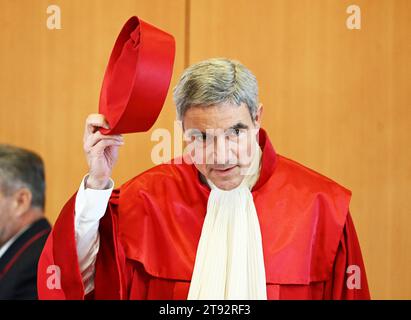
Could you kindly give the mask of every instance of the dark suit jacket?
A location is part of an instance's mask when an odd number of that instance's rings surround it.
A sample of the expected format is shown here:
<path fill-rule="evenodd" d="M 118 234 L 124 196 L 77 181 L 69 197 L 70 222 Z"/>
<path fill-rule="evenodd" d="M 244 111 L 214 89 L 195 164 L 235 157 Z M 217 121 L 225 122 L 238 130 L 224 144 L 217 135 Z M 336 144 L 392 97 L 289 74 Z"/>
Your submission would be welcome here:
<path fill-rule="evenodd" d="M 6 300 L 15 299 L 37 299 L 37 266 L 39 258 L 48 235 L 51 229 L 49 222 L 44 217 L 33 224 L 15 240 L 0 259 L 0 299 Z"/>

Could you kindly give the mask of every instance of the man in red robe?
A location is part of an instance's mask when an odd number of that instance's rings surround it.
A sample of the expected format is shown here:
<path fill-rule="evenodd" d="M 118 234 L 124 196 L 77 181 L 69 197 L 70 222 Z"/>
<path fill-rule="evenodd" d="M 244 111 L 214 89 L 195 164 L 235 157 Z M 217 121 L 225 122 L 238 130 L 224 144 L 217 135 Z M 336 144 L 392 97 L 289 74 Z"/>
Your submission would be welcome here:
<path fill-rule="evenodd" d="M 174 91 L 174 98 L 185 136 L 192 147 L 185 156 L 147 170 L 115 190 L 110 175 L 123 141 L 121 135 L 102 135 L 97 129 L 109 126 L 102 115 L 92 115 L 87 118 L 84 143 L 89 170 L 78 191 L 65 205 L 48 239 L 38 266 L 38 297 L 45 299 L 339 299 L 370 299 L 363 260 L 349 208 L 351 192 L 328 178 L 296 162 L 276 153 L 265 131 L 261 127 L 262 105 L 258 103 L 257 82 L 252 73 L 240 63 L 225 59 L 211 59 L 196 64 L 186 69 Z M 249 174 L 251 166 L 257 170 Z"/>

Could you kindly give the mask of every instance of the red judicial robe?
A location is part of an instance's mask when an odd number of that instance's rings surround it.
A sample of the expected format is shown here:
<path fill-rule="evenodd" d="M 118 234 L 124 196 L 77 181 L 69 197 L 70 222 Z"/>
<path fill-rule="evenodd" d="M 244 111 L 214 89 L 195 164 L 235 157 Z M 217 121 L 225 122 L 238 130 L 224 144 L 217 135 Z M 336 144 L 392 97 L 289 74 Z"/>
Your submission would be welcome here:
<path fill-rule="evenodd" d="M 43 299 L 186 299 L 187 297 L 210 190 L 200 179 L 197 169 L 193 165 L 172 163 L 156 166 L 144 172 L 113 191 L 105 215 L 100 222 L 100 247 L 96 262 L 95 291 L 85 296 L 77 258 L 74 231 L 75 194 L 65 205 L 48 239 L 39 262 L 38 273 L 38 296 Z M 261 174 L 252 191 L 261 229 L 266 276 L 268 299 L 370 299 L 364 264 L 353 222 L 349 212 L 350 191 L 331 180 L 291 160 L 276 153 L 264 131 L 260 130 L 259 143 L 263 151 Z M 57 265 L 61 271 L 61 286 L 50 286 L 50 277 L 57 276 L 48 270 L 49 265 Z"/>

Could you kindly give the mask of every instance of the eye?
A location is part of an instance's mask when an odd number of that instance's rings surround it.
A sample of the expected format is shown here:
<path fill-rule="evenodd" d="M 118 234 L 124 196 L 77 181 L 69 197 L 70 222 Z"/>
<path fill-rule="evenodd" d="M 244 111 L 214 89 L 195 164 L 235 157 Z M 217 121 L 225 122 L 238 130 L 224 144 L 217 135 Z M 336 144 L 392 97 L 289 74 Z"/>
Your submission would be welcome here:
<path fill-rule="evenodd" d="M 234 129 L 229 129 L 227 133 L 227 136 L 236 137 L 240 135 L 241 133 L 241 129 L 239 128 L 232 128 Z"/>
<path fill-rule="evenodd" d="M 199 142 L 204 142 L 208 140 L 210 138 L 206 135 L 208 134 L 202 133 L 197 134 L 195 136 L 195 140 Z"/>

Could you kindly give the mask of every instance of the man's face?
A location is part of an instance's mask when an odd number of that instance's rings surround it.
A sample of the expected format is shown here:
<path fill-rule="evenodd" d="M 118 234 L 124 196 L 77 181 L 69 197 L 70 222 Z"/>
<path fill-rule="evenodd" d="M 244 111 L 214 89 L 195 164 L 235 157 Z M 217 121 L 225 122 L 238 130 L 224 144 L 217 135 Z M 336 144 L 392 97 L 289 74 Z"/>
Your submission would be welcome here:
<path fill-rule="evenodd" d="M 250 164 L 255 151 L 254 146 L 261 120 L 262 106 L 259 107 L 255 121 L 253 121 L 249 112 L 248 107 L 244 103 L 239 106 L 234 104 L 225 103 L 211 106 L 195 106 L 188 109 L 185 114 L 183 121 L 184 135 L 186 142 L 191 148 L 188 148 L 191 159 L 198 170 L 208 179 L 219 188 L 225 190 L 229 190 L 239 186 L 243 179 L 246 171 Z"/>
<path fill-rule="evenodd" d="M 9 238 L 9 234 L 12 232 L 11 230 L 14 223 L 13 204 L 13 200 L 14 200 L 12 195 L 8 196 L 7 196 L 0 190 L 0 245 L 4 244 L 5 240 Z"/>

